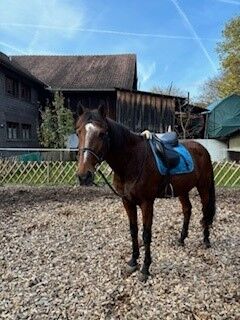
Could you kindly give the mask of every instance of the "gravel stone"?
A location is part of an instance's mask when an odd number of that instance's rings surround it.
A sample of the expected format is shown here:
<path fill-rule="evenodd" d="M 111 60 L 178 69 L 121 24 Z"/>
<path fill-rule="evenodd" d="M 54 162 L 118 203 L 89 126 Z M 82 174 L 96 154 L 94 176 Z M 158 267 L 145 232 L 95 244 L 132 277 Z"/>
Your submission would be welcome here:
<path fill-rule="evenodd" d="M 217 189 L 217 214 L 211 234 L 212 248 L 205 250 L 202 244 L 202 230 L 199 222 L 201 218 L 201 203 L 195 191 L 191 193 L 193 212 L 189 230 L 189 237 L 184 248 L 178 246 L 177 242 L 182 223 L 181 205 L 177 199 L 157 199 L 155 205 L 153 231 L 151 276 L 145 284 L 138 280 L 139 271 L 130 275 L 125 272 L 126 262 L 131 253 L 131 242 L 127 217 L 120 199 L 104 188 L 58 187 L 19 187 L 1 187 L 0 192 L 0 319 L 110 319 L 219 320 L 240 319 L 240 207 L 240 189 Z M 140 247 L 141 257 L 139 263 L 143 262 L 144 247 Z M 141 215 L 139 211 L 139 238 L 141 235 Z"/>

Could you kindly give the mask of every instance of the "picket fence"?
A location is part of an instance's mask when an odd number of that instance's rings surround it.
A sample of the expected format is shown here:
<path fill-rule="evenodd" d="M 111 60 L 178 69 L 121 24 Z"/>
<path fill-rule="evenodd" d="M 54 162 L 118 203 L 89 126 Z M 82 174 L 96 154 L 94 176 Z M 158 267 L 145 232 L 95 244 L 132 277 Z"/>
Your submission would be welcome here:
<path fill-rule="evenodd" d="M 76 174 L 76 162 L 72 161 L 22 161 L 3 159 L 0 162 L 0 185 L 15 185 L 19 184 L 32 185 L 78 185 L 79 183 Z M 213 163 L 215 182 L 217 186 L 230 187 L 240 187 L 240 163 L 226 161 L 224 162 L 215 162 Z M 110 167 L 106 163 L 102 163 L 99 167 L 111 183 L 112 177 L 112 172 Z M 104 182 L 97 169 L 94 180 L 95 184 L 103 186 Z"/>

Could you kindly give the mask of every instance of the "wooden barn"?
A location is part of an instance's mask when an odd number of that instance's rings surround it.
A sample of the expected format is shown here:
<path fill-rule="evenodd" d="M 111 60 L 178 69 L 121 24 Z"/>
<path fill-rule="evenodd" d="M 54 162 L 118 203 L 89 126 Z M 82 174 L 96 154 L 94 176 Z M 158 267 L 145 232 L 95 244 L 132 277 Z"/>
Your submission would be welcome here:
<path fill-rule="evenodd" d="M 12 59 L 26 69 L 37 78 L 47 84 L 46 90 L 51 98 L 54 91 L 59 91 L 63 92 L 66 104 L 72 111 L 77 120 L 78 114 L 78 109 L 79 101 L 84 107 L 91 108 L 95 108 L 102 104 L 107 106 L 109 116 L 115 120 L 138 132 L 148 129 L 154 131 L 161 132 L 166 130 L 170 124 L 174 128 L 175 116 L 175 110 L 179 101 L 183 102 L 185 98 L 179 98 L 146 92 L 137 91 L 137 66 L 136 55 L 132 54 L 123 54 L 121 55 L 76 56 L 13 56 Z"/>
<path fill-rule="evenodd" d="M 102 104 L 106 105 L 109 110 L 109 115 L 115 119 L 115 112 L 113 107 L 115 102 L 115 88 L 122 88 L 130 90 L 137 90 L 137 80 L 136 57 L 134 54 L 123 54 L 121 55 L 109 55 L 87 56 L 15 56 L 11 58 L 18 63 L 47 85 L 46 89 L 50 95 L 55 91 L 59 91 L 63 92 L 67 106 L 71 109 L 77 118 L 78 112 L 77 106 L 79 102 L 85 107 L 90 108 L 95 108 Z"/>

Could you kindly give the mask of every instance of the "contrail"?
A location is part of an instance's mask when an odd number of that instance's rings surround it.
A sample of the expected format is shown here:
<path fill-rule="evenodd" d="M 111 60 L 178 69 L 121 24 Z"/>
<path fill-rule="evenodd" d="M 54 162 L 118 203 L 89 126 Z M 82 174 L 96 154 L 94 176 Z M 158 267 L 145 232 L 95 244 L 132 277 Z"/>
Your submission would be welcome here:
<path fill-rule="evenodd" d="M 205 56 L 211 65 L 214 71 L 217 72 L 217 69 L 214 62 L 211 58 L 209 54 L 206 49 L 201 40 L 201 38 L 199 38 L 193 26 L 189 20 L 187 16 L 179 5 L 177 1 L 175 0 L 169 0 L 173 3 L 177 10 L 179 14 L 187 25 L 189 29 L 189 30 L 193 36 L 193 37 L 196 41 L 203 52 Z"/>
<path fill-rule="evenodd" d="M 0 41 L 0 45 L 10 49 L 19 53 L 24 54 L 27 52 L 14 46 L 8 44 L 4 42 Z"/>
<path fill-rule="evenodd" d="M 240 5 L 240 2 L 236 0 L 216 0 L 216 1 L 225 3 L 229 4 Z"/>
<path fill-rule="evenodd" d="M 95 33 L 110 34 L 124 36 L 133 36 L 140 37 L 159 38 L 170 39 L 191 40 L 196 40 L 196 38 L 194 37 L 189 36 L 173 35 L 149 33 L 142 33 L 128 32 L 111 30 L 99 29 L 94 29 L 75 27 L 71 27 L 67 28 L 64 26 L 59 26 L 37 25 L 33 24 L 11 23 L 0 23 L 0 27 L 11 27 L 32 28 L 50 29 L 55 30 L 63 30 L 69 29 L 78 31 L 83 32 L 90 32 Z M 219 41 L 219 39 L 213 38 L 204 37 L 200 39 L 214 41 Z"/>

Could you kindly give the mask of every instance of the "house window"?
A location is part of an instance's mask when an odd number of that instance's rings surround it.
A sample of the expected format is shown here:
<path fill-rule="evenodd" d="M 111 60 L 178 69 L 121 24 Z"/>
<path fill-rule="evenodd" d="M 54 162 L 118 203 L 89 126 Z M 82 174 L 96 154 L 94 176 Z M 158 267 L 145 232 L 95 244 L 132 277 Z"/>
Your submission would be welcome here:
<path fill-rule="evenodd" d="M 21 98 L 27 101 L 31 101 L 31 88 L 28 86 L 24 84 L 21 84 Z"/>
<path fill-rule="evenodd" d="M 7 122 L 7 138 L 10 140 L 15 140 L 19 138 L 19 124 L 14 122 Z"/>
<path fill-rule="evenodd" d="M 31 136 L 31 125 L 27 124 L 22 124 L 22 138 L 25 140 L 30 140 Z"/>
<path fill-rule="evenodd" d="M 5 90 L 7 94 L 12 96 L 14 97 L 18 97 L 19 95 L 19 85 L 18 81 L 12 78 L 8 77 L 6 77 L 5 80 Z"/>

